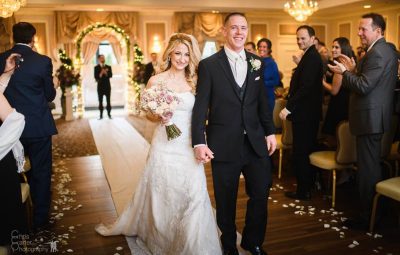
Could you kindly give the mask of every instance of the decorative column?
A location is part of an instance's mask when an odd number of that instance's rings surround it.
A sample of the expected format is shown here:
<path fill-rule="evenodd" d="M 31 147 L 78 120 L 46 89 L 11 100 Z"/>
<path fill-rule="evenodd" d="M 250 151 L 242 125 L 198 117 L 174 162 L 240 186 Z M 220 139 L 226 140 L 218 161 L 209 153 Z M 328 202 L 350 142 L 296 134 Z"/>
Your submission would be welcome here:
<path fill-rule="evenodd" d="M 66 87 L 65 92 L 65 106 L 66 110 L 65 115 L 65 119 L 66 121 L 70 121 L 74 119 L 73 114 L 72 97 L 72 91 L 71 87 Z"/>

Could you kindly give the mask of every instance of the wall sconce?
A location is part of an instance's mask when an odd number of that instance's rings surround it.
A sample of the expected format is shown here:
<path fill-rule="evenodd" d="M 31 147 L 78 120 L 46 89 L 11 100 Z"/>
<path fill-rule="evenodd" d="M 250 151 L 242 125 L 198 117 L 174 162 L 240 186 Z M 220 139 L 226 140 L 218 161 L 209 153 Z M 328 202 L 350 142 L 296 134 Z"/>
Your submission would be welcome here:
<path fill-rule="evenodd" d="M 158 35 L 154 35 L 153 40 L 153 44 L 151 48 L 151 52 L 158 53 L 160 53 L 162 48 L 161 45 L 159 38 L 159 36 Z"/>
<path fill-rule="evenodd" d="M 42 50 L 39 43 L 39 37 L 35 35 L 34 38 L 34 46 L 33 46 L 35 51 L 39 53 L 43 54 Z"/>

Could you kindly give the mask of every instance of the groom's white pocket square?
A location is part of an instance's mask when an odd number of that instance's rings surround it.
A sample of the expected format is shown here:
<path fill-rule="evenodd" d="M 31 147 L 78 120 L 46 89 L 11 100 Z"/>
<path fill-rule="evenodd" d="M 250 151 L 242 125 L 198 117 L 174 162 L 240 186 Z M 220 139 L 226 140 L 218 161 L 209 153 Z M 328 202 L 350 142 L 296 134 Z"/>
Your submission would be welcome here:
<path fill-rule="evenodd" d="M 256 81 L 260 79 L 260 76 L 259 76 L 255 78 L 255 82 Z"/>

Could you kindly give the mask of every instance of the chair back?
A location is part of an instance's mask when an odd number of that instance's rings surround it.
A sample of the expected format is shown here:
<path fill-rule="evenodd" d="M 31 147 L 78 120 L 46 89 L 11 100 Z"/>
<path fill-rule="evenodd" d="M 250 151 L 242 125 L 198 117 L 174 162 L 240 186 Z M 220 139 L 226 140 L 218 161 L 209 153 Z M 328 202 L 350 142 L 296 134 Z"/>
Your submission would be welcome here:
<path fill-rule="evenodd" d="M 349 122 L 347 121 L 343 121 L 338 124 L 336 132 L 337 140 L 336 161 L 340 164 L 347 164 L 356 163 L 357 159 L 356 140 L 355 136 L 354 136 L 350 133 Z"/>
<path fill-rule="evenodd" d="M 381 157 L 384 158 L 385 158 L 390 154 L 392 145 L 396 132 L 399 120 L 397 115 L 393 115 L 392 117 L 390 129 L 388 131 L 383 134 L 381 142 Z"/>
<path fill-rule="evenodd" d="M 293 135 L 292 126 L 292 122 L 288 120 L 283 120 L 282 123 L 282 135 L 281 142 L 286 146 L 291 146 L 293 142 Z"/>
<path fill-rule="evenodd" d="M 282 127 L 282 121 L 279 116 L 279 112 L 280 113 L 282 109 L 286 107 L 286 104 L 287 100 L 280 98 L 275 100 L 275 105 L 273 111 L 273 121 L 276 129 L 281 129 Z"/>

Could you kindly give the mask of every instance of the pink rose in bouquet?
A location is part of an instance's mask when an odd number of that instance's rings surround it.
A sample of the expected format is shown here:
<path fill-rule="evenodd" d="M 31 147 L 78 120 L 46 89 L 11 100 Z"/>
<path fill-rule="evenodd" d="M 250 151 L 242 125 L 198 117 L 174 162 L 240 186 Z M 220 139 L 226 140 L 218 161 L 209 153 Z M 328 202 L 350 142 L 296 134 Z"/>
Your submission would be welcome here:
<path fill-rule="evenodd" d="M 180 102 L 180 100 L 173 91 L 165 87 L 166 86 L 153 86 L 149 89 L 145 89 L 141 96 L 140 103 L 140 107 L 145 111 L 161 117 L 165 119 L 171 119 L 175 110 L 177 106 Z M 177 126 L 170 121 L 166 125 L 166 129 L 168 140 L 171 140 L 180 136 L 181 132 Z"/>

